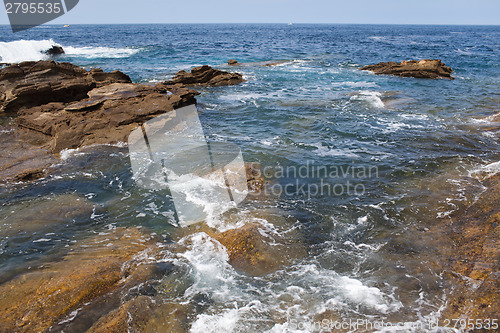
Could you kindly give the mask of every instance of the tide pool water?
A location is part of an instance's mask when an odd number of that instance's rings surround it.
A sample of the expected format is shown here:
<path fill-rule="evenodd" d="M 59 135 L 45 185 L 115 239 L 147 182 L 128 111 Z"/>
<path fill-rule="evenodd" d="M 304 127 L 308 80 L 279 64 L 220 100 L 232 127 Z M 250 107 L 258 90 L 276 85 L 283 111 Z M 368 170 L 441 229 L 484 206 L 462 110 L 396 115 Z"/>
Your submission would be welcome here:
<path fill-rule="evenodd" d="M 449 243 L 436 232 L 454 210 L 472 201 L 483 189 L 479 175 L 497 173 L 500 154 L 498 124 L 488 117 L 500 112 L 500 26 L 292 25 L 169 25 L 43 26 L 13 35 L 8 26 L 0 26 L 0 63 L 43 59 L 42 51 L 55 44 L 64 47 L 66 54 L 57 59 L 85 67 L 124 71 L 136 82 L 155 83 L 171 78 L 177 71 L 205 64 L 244 74 L 246 82 L 237 86 L 202 88 L 197 100 L 200 120 L 208 141 L 235 143 L 241 148 L 245 162 L 258 162 L 271 183 L 266 198 L 249 198 L 237 208 L 232 224 L 221 218 L 210 222 L 222 231 L 257 219 L 269 227 L 286 225 L 278 231 L 286 238 L 289 230 L 297 231 L 307 254 L 286 267 L 257 278 L 237 272 L 228 262 L 227 252 L 217 242 L 202 232 L 181 239 L 187 249 L 180 255 L 165 254 L 163 260 L 186 266 L 190 286 L 176 302 L 187 302 L 204 293 L 211 301 L 189 322 L 191 332 L 314 332 L 322 320 L 328 325 L 351 320 L 398 323 L 405 321 L 414 332 L 437 331 L 433 324 L 446 304 L 451 287 L 443 276 L 443 265 L 450 251 Z M 20 184 L 0 188 L 0 282 L 32 266 L 45 262 L 87 235 L 122 226 L 143 226 L 165 237 L 166 243 L 176 227 L 172 200 L 165 193 L 139 188 L 133 181 L 127 147 L 123 144 L 64 151 L 54 174 L 32 184 Z M 454 80 L 427 80 L 374 75 L 358 68 L 375 62 L 438 58 L 453 69 Z M 76 202 L 75 196 L 86 200 L 72 219 L 32 225 L 25 217 L 52 202 L 57 205 Z M 378 325 L 373 331 L 394 332 L 398 329 Z M 227 59 L 237 59 L 241 66 L 226 66 Z M 265 67 L 261 61 L 279 61 L 278 65 Z M 207 199 L 207 212 L 215 205 Z"/>

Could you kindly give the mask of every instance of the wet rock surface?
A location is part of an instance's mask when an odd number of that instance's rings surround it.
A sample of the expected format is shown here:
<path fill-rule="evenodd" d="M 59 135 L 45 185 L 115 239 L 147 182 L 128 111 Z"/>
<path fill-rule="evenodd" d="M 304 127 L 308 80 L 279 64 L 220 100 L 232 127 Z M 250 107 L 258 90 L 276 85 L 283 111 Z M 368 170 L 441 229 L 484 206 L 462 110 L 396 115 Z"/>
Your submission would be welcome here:
<path fill-rule="evenodd" d="M 177 84 L 190 85 L 217 86 L 236 85 L 244 82 L 243 76 L 238 73 L 231 73 L 224 71 L 218 70 L 206 65 L 198 67 L 192 69 L 190 73 L 183 70 L 178 72 L 175 76 L 171 81 L 167 81 L 166 84 Z"/>
<path fill-rule="evenodd" d="M 52 47 L 47 50 L 42 53 L 44 53 L 50 56 L 55 56 L 60 55 L 65 53 L 64 49 L 60 46 L 56 45 L 53 45 Z"/>
<path fill-rule="evenodd" d="M 229 257 L 229 263 L 236 269 L 251 275 L 263 275 L 275 271 L 280 267 L 287 263 L 290 259 L 287 255 L 287 250 L 283 240 L 276 234 L 273 236 L 269 229 L 258 223 L 249 223 L 240 228 L 229 230 L 215 236 L 215 239 L 219 241 L 227 250 Z M 276 244 L 281 243 L 281 246 Z"/>
<path fill-rule="evenodd" d="M 401 63 L 391 62 L 383 62 L 376 64 L 362 67 L 360 70 L 366 70 L 374 72 L 376 74 L 392 75 L 404 77 L 423 78 L 435 79 L 439 78 L 454 79 L 451 76 L 452 69 L 444 64 L 441 60 L 435 60 L 425 59 L 423 60 L 418 60 L 402 61 Z"/>
<path fill-rule="evenodd" d="M 73 149 L 95 144 L 111 144 L 126 141 L 129 134 L 140 124 L 149 120 L 156 116 L 180 107 L 196 103 L 195 96 L 200 93 L 185 86 L 200 85 L 216 86 L 237 84 L 244 81 L 241 74 L 224 72 L 207 66 L 196 67 L 189 73 L 181 70 L 172 80 L 154 85 L 133 84 L 127 75 L 119 71 L 105 72 L 100 69 L 87 70 L 69 63 L 49 61 L 37 61 L 8 65 L 0 70 L 0 115 L 13 117 L 12 123 L 7 129 L 9 133 L 2 131 L 0 135 L 7 139 L 1 143 L 4 153 L 0 161 L 0 180 L 5 183 L 13 181 L 30 181 L 46 176 L 49 166 L 59 158 L 55 155 L 65 149 Z"/>
<path fill-rule="evenodd" d="M 500 281 L 500 175 L 498 174 L 485 180 L 484 184 L 488 189 L 467 209 L 452 216 L 453 224 L 447 227 L 455 246 L 449 263 L 450 279 L 456 281 L 458 287 L 450 296 L 449 305 L 442 318 L 497 318 L 500 311 L 500 300 L 498 293 Z"/>
<path fill-rule="evenodd" d="M 52 61 L 37 61 L 9 65 L 0 70 L 0 115 L 13 117 L 10 125 L 3 127 L 0 135 L 3 139 L 0 144 L 3 152 L 0 162 L 0 179 L 3 184 L 15 181 L 31 181 L 45 176 L 50 165 L 58 159 L 57 153 L 65 149 L 71 149 L 96 144 L 105 144 L 125 142 L 130 132 L 140 124 L 158 115 L 195 102 L 196 91 L 186 88 L 181 84 L 159 84 L 155 86 L 138 84 L 133 84 L 127 75 L 118 71 L 108 73 L 98 69 L 87 70 L 69 63 L 59 63 Z"/>
<path fill-rule="evenodd" d="M 31 272 L 23 274 L 14 278 L 0 286 L 0 332 L 38 332 L 47 330 L 54 325 L 63 323 L 66 317 L 71 317 L 71 313 L 99 297 L 120 288 L 119 282 L 122 278 L 122 265 L 128 260 L 151 245 L 151 238 L 143 233 L 137 228 L 126 229 L 120 228 L 113 231 L 85 240 L 71 248 L 69 252 L 62 260 L 48 264 Z"/>

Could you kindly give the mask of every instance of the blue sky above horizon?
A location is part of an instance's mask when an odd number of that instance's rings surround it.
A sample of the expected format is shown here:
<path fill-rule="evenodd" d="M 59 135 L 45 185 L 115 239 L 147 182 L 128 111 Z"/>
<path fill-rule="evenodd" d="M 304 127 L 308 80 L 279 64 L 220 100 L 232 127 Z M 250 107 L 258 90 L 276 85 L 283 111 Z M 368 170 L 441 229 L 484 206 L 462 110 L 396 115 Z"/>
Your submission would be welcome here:
<path fill-rule="evenodd" d="M 350 23 L 373 24 L 453 24 L 500 25 L 500 0 L 426 0 L 412 1 L 390 0 L 359 0 L 343 1 L 321 0 L 257 0 L 250 1 L 234 0 L 198 0 L 184 1 L 148 0 L 137 1 L 125 0 L 81 0 L 73 10 L 48 24 L 106 24 L 129 23 L 302 23 Z M 0 13 L 0 24 L 10 24 L 4 8 Z"/>

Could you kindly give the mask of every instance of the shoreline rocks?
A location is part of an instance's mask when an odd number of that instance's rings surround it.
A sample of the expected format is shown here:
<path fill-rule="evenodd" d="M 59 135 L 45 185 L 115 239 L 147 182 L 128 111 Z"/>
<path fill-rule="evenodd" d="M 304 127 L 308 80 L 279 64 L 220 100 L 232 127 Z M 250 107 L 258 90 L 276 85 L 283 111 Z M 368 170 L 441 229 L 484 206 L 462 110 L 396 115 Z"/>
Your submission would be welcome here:
<path fill-rule="evenodd" d="M 53 262 L 42 267 L 18 276 L 0 286 L 0 312 L 2 319 L 0 323 L 0 332 L 42 332 L 61 321 L 65 316 L 102 296 L 120 288 L 123 275 L 122 266 L 140 252 L 153 245 L 154 241 L 149 235 L 145 235 L 137 228 L 124 229 L 120 228 L 111 233 L 97 236 L 83 241 L 70 249 L 71 251 L 59 261 Z"/>
<path fill-rule="evenodd" d="M 241 83 L 245 81 L 242 75 L 238 73 L 232 73 L 219 70 L 206 65 L 198 67 L 192 69 L 190 73 L 183 70 L 178 72 L 173 79 L 164 83 L 168 85 L 181 84 L 191 86 L 199 85 L 210 86 L 217 86 L 236 85 Z"/>
<path fill-rule="evenodd" d="M 455 245 L 448 264 L 449 278 L 457 284 L 457 289 L 449 296 L 449 305 L 443 314 L 443 318 L 458 318 L 464 316 L 470 318 L 494 318 L 500 310 L 500 299 L 498 295 L 498 289 L 500 285 L 500 205 L 500 173 L 485 180 L 483 185 L 487 188 L 476 201 L 466 209 L 457 213 L 452 216 L 453 223 L 447 226 L 451 238 Z"/>
<path fill-rule="evenodd" d="M 196 103 L 195 96 L 200 93 L 186 86 L 218 86 L 238 84 L 244 81 L 241 74 L 224 72 L 207 66 L 196 67 L 189 73 L 181 71 L 170 81 L 149 85 L 132 83 L 129 76 L 119 71 L 105 72 L 99 68 L 88 70 L 64 61 L 60 63 L 52 61 L 25 62 L 8 65 L 0 70 L 0 115 L 13 116 L 11 124 L 7 126 L 8 132 L 0 135 L 6 138 L 1 144 L 4 153 L 0 161 L 0 180 L 30 181 L 44 176 L 47 169 L 57 158 L 56 154 L 65 149 L 73 149 L 95 144 L 112 144 L 126 141 L 131 131 L 141 124 L 159 115 L 180 107 Z"/>
<path fill-rule="evenodd" d="M 440 78 L 444 78 L 452 80 L 455 79 L 451 75 L 452 69 L 440 61 L 442 60 L 435 60 L 426 59 L 422 60 L 403 61 L 400 63 L 392 62 L 381 62 L 377 64 L 362 67 L 360 70 L 366 70 L 371 71 L 378 75 L 384 74 L 385 75 L 391 75 L 404 77 L 423 78 L 435 79 Z"/>
<path fill-rule="evenodd" d="M 52 47 L 45 51 L 43 53 L 50 56 L 57 56 L 65 53 L 64 49 L 60 46 L 56 45 L 53 45 Z"/>

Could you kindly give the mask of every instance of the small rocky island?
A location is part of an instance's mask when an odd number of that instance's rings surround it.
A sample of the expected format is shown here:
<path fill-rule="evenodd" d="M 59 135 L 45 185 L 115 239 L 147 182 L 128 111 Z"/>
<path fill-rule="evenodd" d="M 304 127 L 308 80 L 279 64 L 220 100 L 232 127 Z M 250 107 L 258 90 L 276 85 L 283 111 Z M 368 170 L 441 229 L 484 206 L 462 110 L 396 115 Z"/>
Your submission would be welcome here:
<path fill-rule="evenodd" d="M 435 60 L 425 59 L 423 60 L 418 60 L 402 61 L 401 63 L 391 62 L 381 62 L 377 64 L 362 67 L 360 70 L 366 70 L 371 71 L 378 75 L 384 74 L 405 77 L 421 78 L 438 79 L 436 78 L 454 79 L 451 75 L 452 69 L 444 64 L 441 60 Z"/>

